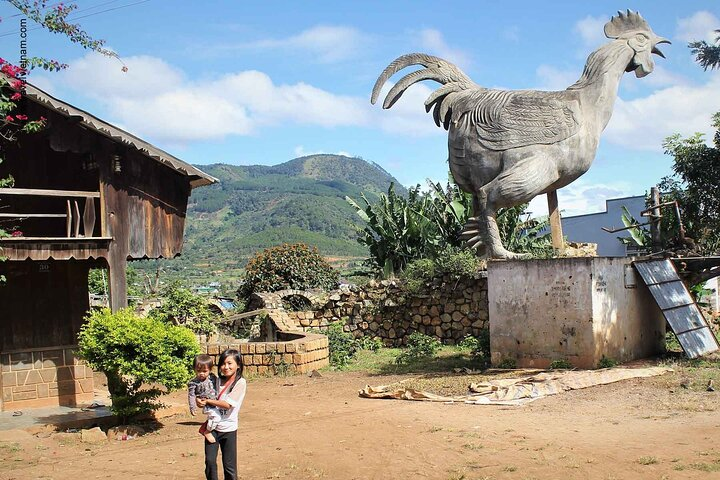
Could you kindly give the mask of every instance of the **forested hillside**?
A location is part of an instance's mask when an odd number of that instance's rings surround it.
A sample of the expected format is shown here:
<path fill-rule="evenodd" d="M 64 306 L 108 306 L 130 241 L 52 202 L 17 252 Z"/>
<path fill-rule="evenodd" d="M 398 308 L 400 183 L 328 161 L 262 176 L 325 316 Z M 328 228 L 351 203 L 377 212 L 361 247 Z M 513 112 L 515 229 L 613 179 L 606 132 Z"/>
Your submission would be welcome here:
<path fill-rule="evenodd" d="M 399 192 L 406 192 L 392 176 L 377 165 L 358 158 L 323 154 L 302 157 L 274 166 L 244 166 L 220 164 L 198 166 L 205 172 L 219 179 L 218 184 L 194 190 L 188 210 L 183 255 L 177 259 L 162 262 L 162 268 L 170 277 L 181 278 L 189 284 L 198 284 L 214 280 L 225 283 L 237 279 L 247 259 L 257 250 L 283 243 L 303 242 L 317 247 L 324 256 L 340 259 L 366 257 L 365 248 L 356 242 L 355 226 L 359 225 L 357 215 L 344 199 L 345 195 L 359 201 L 362 192 L 372 201 L 394 181 Z M 140 268 L 146 271 L 154 267 L 140 264 Z"/>

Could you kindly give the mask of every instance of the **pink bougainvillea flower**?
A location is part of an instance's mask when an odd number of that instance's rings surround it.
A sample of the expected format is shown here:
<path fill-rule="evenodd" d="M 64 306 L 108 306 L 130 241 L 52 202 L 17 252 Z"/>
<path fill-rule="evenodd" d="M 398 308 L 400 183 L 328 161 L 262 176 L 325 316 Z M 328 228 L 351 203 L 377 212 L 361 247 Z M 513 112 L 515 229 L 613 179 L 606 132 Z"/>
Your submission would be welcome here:
<path fill-rule="evenodd" d="M 5 121 L 9 122 L 13 122 L 14 120 L 14 118 L 12 116 L 8 115 L 5 117 Z"/>
<path fill-rule="evenodd" d="M 27 120 L 28 117 L 25 115 L 21 114 L 17 114 L 16 117 L 19 120 L 23 121 Z"/>
<path fill-rule="evenodd" d="M 12 101 L 16 101 L 20 100 L 22 96 L 21 93 L 17 92 L 10 97 Z"/>
<path fill-rule="evenodd" d="M 12 238 L 13 237 L 20 237 L 24 236 L 23 232 L 18 230 L 16 230 L 11 233 Z"/>
<path fill-rule="evenodd" d="M 16 90 L 18 90 L 22 89 L 23 85 L 23 82 L 19 80 L 18 80 L 11 82 L 11 87 Z"/>

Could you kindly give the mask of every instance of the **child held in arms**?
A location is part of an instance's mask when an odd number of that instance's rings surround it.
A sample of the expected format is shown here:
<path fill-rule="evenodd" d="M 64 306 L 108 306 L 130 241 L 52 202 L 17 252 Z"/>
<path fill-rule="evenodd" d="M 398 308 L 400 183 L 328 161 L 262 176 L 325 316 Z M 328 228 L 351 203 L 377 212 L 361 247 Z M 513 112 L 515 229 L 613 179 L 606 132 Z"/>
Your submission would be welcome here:
<path fill-rule="evenodd" d="M 214 363 L 211 356 L 202 354 L 195 357 L 193 365 L 193 369 L 196 375 L 188 384 L 188 402 L 191 415 L 195 416 L 197 413 L 197 406 L 196 399 L 213 400 L 217 399 L 216 389 L 217 381 L 217 376 L 210 371 Z M 203 409 L 203 413 L 207 414 L 207 420 L 201 427 L 200 432 L 206 439 L 210 443 L 215 443 L 216 441 L 212 433 L 214 429 L 221 417 L 220 411 L 217 407 L 206 405 Z"/>

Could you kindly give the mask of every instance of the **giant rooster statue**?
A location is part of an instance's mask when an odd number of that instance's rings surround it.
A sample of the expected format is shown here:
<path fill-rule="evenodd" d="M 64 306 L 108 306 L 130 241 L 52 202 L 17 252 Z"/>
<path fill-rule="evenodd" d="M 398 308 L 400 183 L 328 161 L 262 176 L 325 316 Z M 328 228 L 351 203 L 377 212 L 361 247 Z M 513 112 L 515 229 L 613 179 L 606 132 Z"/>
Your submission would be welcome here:
<path fill-rule="evenodd" d="M 472 194 L 474 214 L 464 228 L 464 236 L 470 245 L 489 258 L 510 259 L 522 256 L 505 249 L 501 241 L 496 221 L 497 208 L 509 207 L 528 202 L 537 195 L 552 192 L 569 184 L 586 172 L 594 159 L 600 136 L 610 119 L 620 80 L 624 72 L 634 71 L 638 78 L 653 72 L 653 54 L 665 57 L 656 45 L 670 41 L 656 35 L 640 14 L 629 11 L 614 16 L 604 27 L 605 34 L 611 41 L 590 54 L 580 79 L 564 91 L 537 91 L 529 90 L 507 91 L 484 88 L 476 84 L 453 64 L 436 57 L 420 53 L 404 55 L 392 62 L 380 75 L 373 89 L 371 103 L 375 103 L 385 82 L 395 73 L 411 65 L 421 65 L 425 67 L 401 78 L 390 90 L 383 104 L 384 109 L 390 108 L 412 84 L 425 80 L 433 80 L 442 84 L 425 102 L 427 112 L 434 107 L 433 114 L 436 124 L 448 130 L 449 165 L 454 179 L 463 190 Z"/>

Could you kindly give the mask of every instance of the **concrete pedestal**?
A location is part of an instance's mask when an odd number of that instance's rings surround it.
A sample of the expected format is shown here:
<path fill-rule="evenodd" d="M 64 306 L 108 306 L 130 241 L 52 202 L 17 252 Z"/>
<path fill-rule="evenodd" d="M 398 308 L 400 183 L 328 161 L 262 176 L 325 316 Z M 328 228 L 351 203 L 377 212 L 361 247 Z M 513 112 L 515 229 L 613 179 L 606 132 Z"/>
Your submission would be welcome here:
<path fill-rule="evenodd" d="M 492 364 L 497 365 L 506 359 L 514 359 L 518 367 L 546 368 L 555 360 L 567 360 L 576 368 L 595 368 L 603 356 L 621 362 L 647 357 L 664 352 L 665 320 L 646 287 L 631 265 L 630 258 L 588 257 L 576 258 L 521 261 L 491 261 L 488 266 L 488 288 L 491 358 Z"/>

